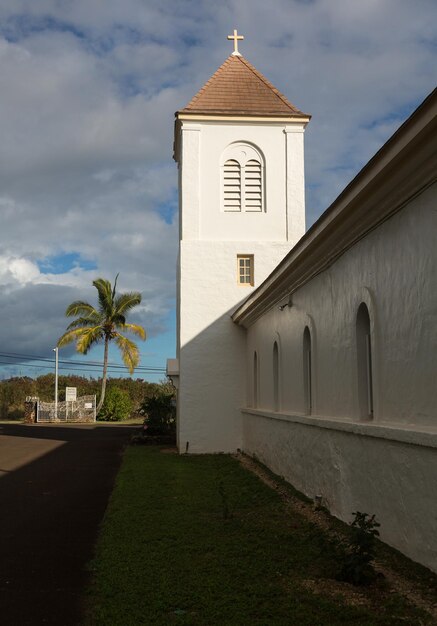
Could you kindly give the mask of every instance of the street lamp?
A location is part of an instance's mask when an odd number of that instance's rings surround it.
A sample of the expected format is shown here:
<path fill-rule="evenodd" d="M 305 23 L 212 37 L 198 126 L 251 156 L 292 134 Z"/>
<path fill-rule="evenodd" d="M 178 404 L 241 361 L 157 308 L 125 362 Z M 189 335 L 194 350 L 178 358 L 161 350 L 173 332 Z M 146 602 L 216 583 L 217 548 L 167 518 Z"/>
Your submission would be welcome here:
<path fill-rule="evenodd" d="M 52 348 L 55 353 L 55 420 L 57 420 L 58 410 L 58 347 Z"/>

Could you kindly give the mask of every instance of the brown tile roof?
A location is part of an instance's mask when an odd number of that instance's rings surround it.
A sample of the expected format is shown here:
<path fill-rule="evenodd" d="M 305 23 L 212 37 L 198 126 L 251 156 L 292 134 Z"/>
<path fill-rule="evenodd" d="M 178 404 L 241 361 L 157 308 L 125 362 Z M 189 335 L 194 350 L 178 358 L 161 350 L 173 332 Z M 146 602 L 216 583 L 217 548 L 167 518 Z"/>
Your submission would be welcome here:
<path fill-rule="evenodd" d="M 220 68 L 214 74 L 180 113 L 222 114 L 243 115 L 292 116 L 300 116 L 309 117 L 294 106 L 259 72 L 242 56 L 230 55 Z"/>

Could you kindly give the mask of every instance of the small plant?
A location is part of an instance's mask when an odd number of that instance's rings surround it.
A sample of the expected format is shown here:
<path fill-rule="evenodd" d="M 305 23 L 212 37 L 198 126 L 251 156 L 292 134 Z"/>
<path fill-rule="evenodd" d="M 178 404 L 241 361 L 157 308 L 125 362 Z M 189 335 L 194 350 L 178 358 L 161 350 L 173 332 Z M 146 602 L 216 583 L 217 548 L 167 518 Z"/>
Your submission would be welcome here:
<path fill-rule="evenodd" d="M 230 514 L 229 501 L 229 497 L 225 485 L 224 480 L 221 478 L 218 482 L 218 491 L 220 496 L 221 502 L 222 511 L 223 519 L 228 519 L 232 516 Z"/>
<path fill-rule="evenodd" d="M 176 407 L 175 398 L 173 393 L 157 393 L 144 401 L 139 412 L 144 416 L 143 433 L 149 436 L 175 436 L 176 428 Z"/>
<path fill-rule="evenodd" d="M 130 418 L 132 410 L 132 402 L 127 392 L 116 387 L 110 387 L 106 393 L 103 405 L 98 415 L 98 420 L 109 421 L 123 421 Z"/>
<path fill-rule="evenodd" d="M 370 516 L 368 513 L 353 512 L 354 518 L 350 525 L 352 530 L 350 538 L 345 547 L 345 554 L 343 558 L 339 579 L 357 585 L 369 585 L 376 577 L 376 573 L 371 563 L 375 555 L 375 538 L 379 536 L 379 531 L 376 529 L 381 526 L 375 519 L 375 515 Z"/>

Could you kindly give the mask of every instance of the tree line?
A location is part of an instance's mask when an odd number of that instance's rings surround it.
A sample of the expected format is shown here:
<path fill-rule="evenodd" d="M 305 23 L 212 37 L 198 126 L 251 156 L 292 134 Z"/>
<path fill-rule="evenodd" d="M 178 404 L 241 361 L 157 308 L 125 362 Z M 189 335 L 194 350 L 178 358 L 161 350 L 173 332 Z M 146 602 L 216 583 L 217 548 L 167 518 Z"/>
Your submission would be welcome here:
<path fill-rule="evenodd" d="M 55 375 L 51 373 L 34 378 L 24 376 L 11 378 L 0 381 L 0 419 L 20 419 L 24 417 L 24 403 L 27 396 L 37 397 L 43 401 L 50 402 L 54 401 L 55 389 Z M 131 401 L 132 409 L 131 416 L 136 417 L 140 415 L 140 408 L 147 399 L 154 397 L 173 395 L 174 390 L 169 382 L 152 383 L 138 378 L 108 378 L 108 390 L 117 389 L 125 392 Z M 90 395 L 95 395 L 99 396 L 102 384 L 102 378 L 88 378 L 76 375 L 60 375 L 58 382 L 59 392 L 58 399 L 61 401 L 65 400 L 65 387 L 77 387 L 77 396 Z"/>

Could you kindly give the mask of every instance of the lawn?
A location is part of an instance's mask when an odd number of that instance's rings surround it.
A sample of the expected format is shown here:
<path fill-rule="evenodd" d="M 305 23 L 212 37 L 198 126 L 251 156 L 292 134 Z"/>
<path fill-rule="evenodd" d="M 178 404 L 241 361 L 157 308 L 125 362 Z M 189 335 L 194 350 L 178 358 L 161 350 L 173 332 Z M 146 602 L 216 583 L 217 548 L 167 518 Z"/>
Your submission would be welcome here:
<path fill-rule="evenodd" d="M 87 625 L 134 626 L 141 624 L 246 625 L 328 625 L 347 624 L 368 625 L 431 624 L 430 617 L 390 590 L 382 580 L 364 591 L 334 580 L 338 567 L 338 549 L 323 531 L 298 513 L 287 509 L 279 496 L 233 458 L 225 455 L 185 456 L 162 452 L 156 447 L 128 447 L 102 527 L 94 559 L 90 566 L 92 580 L 87 596 Z"/>

